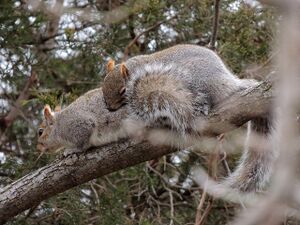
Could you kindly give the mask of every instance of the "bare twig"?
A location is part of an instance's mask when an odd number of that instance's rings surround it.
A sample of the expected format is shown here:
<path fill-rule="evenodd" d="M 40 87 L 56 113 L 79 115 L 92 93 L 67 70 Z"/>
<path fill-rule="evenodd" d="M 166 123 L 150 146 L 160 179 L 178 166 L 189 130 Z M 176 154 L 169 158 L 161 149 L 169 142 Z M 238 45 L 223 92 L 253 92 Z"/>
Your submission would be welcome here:
<path fill-rule="evenodd" d="M 199 225 L 202 225 L 204 222 L 209 213 L 209 211 L 210 211 L 212 207 L 212 203 L 213 199 L 209 200 L 208 201 L 207 206 L 204 211 L 202 217 L 201 217 Z"/>
<path fill-rule="evenodd" d="M 202 210 L 206 199 L 207 191 L 206 193 L 206 188 L 203 188 L 203 191 L 201 196 L 200 201 L 197 208 L 195 221 L 195 225 L 200 225 L 202 221 Z"/>
<path fill-rule="evenodd" d="M 174 214 L 174 202 L 173 193 L 172 193 L 173 191 L 169 188 L 164 185 L 164 188 L 168 191 L 169 195 L 170 203 L 170 221 L 169 225 L 173 225 L 174 223 L 174 217 L 175 219 Z"/>
<path fill-rule="evenodd" d="M 298 140 L 299 136 L 299 130 L 295 121 L 295 116 L 299 109 L 299 99 L 300 95 L 299 88 L 299 79 L 300 69 L 298 60 L 300 56 L 300 33 L 298 28 L 300 20 L 299 11 L 299 2 L 296 6 L 297 1 L 280 1 L 284 9 L 289 9 L 283 17 L 280 30 L 279 45 L 278 63 L 280 78 L 280 82 L 278 85 L 278 95 L 274 109 L 276 117 L 275 131 L 273 135 L 273 145 L 281 151 L 274 174 L 271 193 L 259 202 L 260 207 L 254 208 L 249 212 L 244 212 L 244 217 L 237 220 L 235 224 L 240 225 L 240 224 L 247 225 L 253 224 L 262 225 L 262 224 L 273 225 L 281 224 L 285 217 L 287 206 L 297 206 L 299 209 L 299 202 L 296 201 L 294 193 L 298 191 L 298 184 L 297 186 L 298 174 L 297 167 L 299 166 L 300 156 Z"/>

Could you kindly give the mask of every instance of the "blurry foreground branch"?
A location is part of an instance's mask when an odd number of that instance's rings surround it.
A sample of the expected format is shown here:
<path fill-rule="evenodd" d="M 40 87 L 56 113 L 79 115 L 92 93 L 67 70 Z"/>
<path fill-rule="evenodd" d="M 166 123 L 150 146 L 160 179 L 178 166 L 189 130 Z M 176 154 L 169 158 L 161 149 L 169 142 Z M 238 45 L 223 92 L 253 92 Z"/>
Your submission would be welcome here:
<path fill-rule="evenodd" d="M 34 171 L 0 190 L 0 225 L 11 218 L 27 209 L 34 207 L 42 201 L 50 197 L 91 180 L 102 176 L 149 160 L 154 159 L 173 152 L 178 149 L 165 147 L 155 147 L 146 142 L 136 143 L 128 139 L 124 139 L 114 143 L 94 148 L 80 154 L 71 154 L 62 159 L 58 159 L 46 166 Z M 240 92 L 233 95 L 215 109 L 210 115 L 201 133 L 212 135 L 217 135 L 232 130 L 248 121 L 258 116 L 263 116 L 269 109 L 273 97 L 271 81 L 265 81 L 256 86 Z M 110 112 L 105 109 L 104 102 L 99 102 L 99 107 L 102 107 L 107 119 L 103 123 L 110 127 L 110 122 L 123 119 L 126 115 L 125 108 L 121 109 L 116 112 Z M 120 110 L 124 112 L 120 114 Z"/>
<path fill-rule="evenodd" d="M 281 8 L 283 15 L 281 19 L 279 33 L 277 37 L 278 49 L 277 64 L 279 77 L 278 78 L 278 84 L 276 90 L 278 94 L 274 102 L 273 112 L 276 121 L 272 138 L 273 146 L 279 149 L 280 153 L 276 165 L 270 191 L 268 195 L 260 200 L 256 207 L 250 210 L 243 212 L 242 216 L 235 221 L 234 225 L 276 225 L 283 224 L 288 216 L 295 216 L 299 218 L 299 211 L 291 213 L 289 207 L 295 207 L 299 210 L 300 199 L 299 184 L 299 167 L 300 159 L 299 136 L 299 127 L 295 120 L 295 115 L 298 113 L 300 104 L 299 103 L 300 93 L 299 88 L 300 68 L 299 64 L 300 50 L 300 33 L 299 29 L 300 17 L 299 13 L 300 5 L 300 0 L 294 0 L 280 1 L 276 0 L 265 0 L 266 3 L 276 5 Z"/>
<path fill-rule="evenodd" d="M 20 108 L 22 107 L 23 101 L 26 101 L 29 97 L 30 93 L 30 89 L 34 86 L 37 80 L 37 75 L 35 71 L 33 70 L 32 69 L 31 74 L 28 78 L 26 83 L 23 89 L 17 99 L 15 103 L 16 104 L 12 106 L 10 111 L 4 118 L 0 118 L 0 123 L 1 127 L 3 130 L 11 126 L 13 122 L 19 115 Z"/>

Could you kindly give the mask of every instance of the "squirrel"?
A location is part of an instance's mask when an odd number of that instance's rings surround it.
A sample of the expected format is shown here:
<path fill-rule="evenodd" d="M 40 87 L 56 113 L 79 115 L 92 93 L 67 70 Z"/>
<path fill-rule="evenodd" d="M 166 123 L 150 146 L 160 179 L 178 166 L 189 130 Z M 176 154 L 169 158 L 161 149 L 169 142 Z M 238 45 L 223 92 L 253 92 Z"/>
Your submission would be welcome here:
<path fill-rule="evenodd" d="M 142 55 L 131 58 L 125 62 L 115 66 L 111 59 L 107 65 L 107 74 L 104 79 L 102 86 L 105 102 L 110 111 L 116 110 L 127 103 L 132 118 L 135 120 L 140 120 L 150 126 L 154 126 L 163 124 L 182 134 L 188 134 L 195 130 L 194 118 L 208 115 L 211 108 L 237 91 L 248 88 L 258 82 L 248 79 L 240 79 L 229 71 L 221 59 L 216 53 L 209 49 L 195 45 L 181 44 L 169 48 L 149 55 Z"/>
<path fill-rule="evenodd" d="M 142 123 L 147 127 L 169 128 L 183 136 L 197 133 L 197 124 L 194 120 L 208 115 L 211 109 L 220 102 L 236 92 L 253 86 L 259 83 L 251 79 L 241 79 L 234 75 L 225 65 L 220 57 L 213 51 L 207 48 L 194 45 L 184 44 L 180 44 L 152 54 L 146 55 L 135 56 L 116 66 L 114 61 L 110 60 L 107 65 L 107 73 L 102 84 L 103 96 L 108 109 L 113 112 L 125 104 L 129 113 L 129 121 L 136 123 Z M 260 190 L 269 178 L 272 165 L 274 161 L 273 153 L 267 151 L 263 154 L 253 151 L 253 149 L 245 148 L 237 170 L 227 179 L 225 183 L 234 188 L 246 191 Z M 258 120 L 252 122 L 256 127 L 260 126 Z M 267 128 L 264 133 L 269 132 Z M 247 128 L 250 132 L 251 127 Z"/>
<path fill-rule="evenodd" d="M 63 110 L 56 110 L 53 112 L 48 104 L 44 108 L 44 118 L 38 130 L 38 134 L 37 149 L 42 152 L 52 152 L 57 151 L 64 147 L 66 147 L 80 151 L 85 150 L 92 146 L 97 146 L 115 141 L 116 141 L 125 134 L 121 129 L 121 124 L 117 121 L 107 121 L 108 119 L 104 116 L 107 109 L 104 107 L 99 107 L 99 102 L 103 101 L 103 96 L 101 92 L 101 88 L 90 91 L 81 96 Z M 110 128 L 107 127 L 103 121 L 110 123 Z M 124 112 L 118 111 L 118 114 Z"/>

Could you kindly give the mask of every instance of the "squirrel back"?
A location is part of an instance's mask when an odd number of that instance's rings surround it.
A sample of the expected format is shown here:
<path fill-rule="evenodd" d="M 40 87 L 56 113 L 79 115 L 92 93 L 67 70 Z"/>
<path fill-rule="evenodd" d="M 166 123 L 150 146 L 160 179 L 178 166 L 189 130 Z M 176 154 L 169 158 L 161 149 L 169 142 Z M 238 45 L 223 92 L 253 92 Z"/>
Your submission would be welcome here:
<path fill-rule="evenodd" d="M 143 70 L 146 65 L 151 73 L 151 67 L 157 72 L 157 67 L 162 68 L 172 66 L 173 68 L 173 75 L 175 79 L 180 80 L 185 83 L 186 87 L 192 92 L 197 93 L 204 93 L 209 96 L 212 105 L 214 105 L 221 101 L 236 91 L 248 87 L 250 83 L 254 85 L 255 81 L 251 80 L 242 80 L 229 71 L 219 56 L 214 52 L 207 48 L 195 45 L 185 44 L 180 44 L 149 55 L 141 55 L 130 58 L 125 62 L 116 66 L 111 59 L 107 66 L 107 74 L 102 85 L 104 96 L 108 109 L 112 110 L 116 110 L 126 103 L 125 95 L 128 81 L 139 75 L 139 71 Z M 186 71 L 186 73 L 181 73 L 181 71 Z"/>

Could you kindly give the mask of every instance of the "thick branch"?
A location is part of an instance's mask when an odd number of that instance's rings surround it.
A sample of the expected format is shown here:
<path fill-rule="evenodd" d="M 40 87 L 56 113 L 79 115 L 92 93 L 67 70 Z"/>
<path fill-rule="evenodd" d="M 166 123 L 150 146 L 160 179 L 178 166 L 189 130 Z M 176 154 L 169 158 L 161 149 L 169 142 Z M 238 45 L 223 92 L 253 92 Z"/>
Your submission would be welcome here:
<path fill-rule="evenodd" d="M 128 139 L 107 145 L 95 148 L 79 154 L 75 154 L 70 155 L 65 158 L 56 160 L 52 163 L 23 177 L 2 189 L 0 192 L 0 224 L 23 211 L 32 207 L 41 201 L 83 183 L 124 168 L 138 164 L 142 162 L 157 158 L 175 151 L 176 149 L 164 147 L 159 148 L 152 146 L 146 142 L 140 143 L 135 143 Z M 202 133 L 215 135 L 229 131 L 255 117 L 264 115 L 268 111 L 273 95 L 270 82 L 266 81 L 257 86 L 241 92 L 237 93 L 229 98 L 219 106 L 215 110 L 210 116 Z M 107 119 L 103 124 L 105 124 L 109 121 L 114 121 L 123 119 L 126 115 L 125 108 L 123 108 L 124 113 L 109 112 L 105 110 Z M 99 102 L 99 107 L 105 107 L 103 102 Z M 226 124 L 231 122 L 233 125 Z M 107 126 L 111 126 L 109 122 Z"/>
<path fill-rule="evenodd" d="M 201 134 L 206 135 L 218 135 L 232 130 L 242 125 L 248 121 L 255 118 L 267 115 L 270 110 L 271 105 L 274 94 L 272 90 L 272 82 L 269 80 L 267 80 L 262 82 L 256 86 L 237 93 L 233 95 L 225 101 L 216 107 L 210 115 L 208 119 L 201 130 Z"/>

